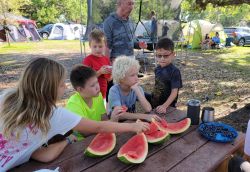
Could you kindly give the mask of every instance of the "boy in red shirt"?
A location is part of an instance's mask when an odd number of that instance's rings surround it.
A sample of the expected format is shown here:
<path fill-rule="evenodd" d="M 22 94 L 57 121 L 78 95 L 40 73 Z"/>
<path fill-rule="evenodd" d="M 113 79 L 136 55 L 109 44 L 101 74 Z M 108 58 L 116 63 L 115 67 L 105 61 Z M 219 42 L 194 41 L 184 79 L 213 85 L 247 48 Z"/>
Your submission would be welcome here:
<path fill-rule="evenodd" d="M 90 33 L 89 38 L 89 45 L 91 50 L 91 54 L 87 56 L 87 57 L 83 59 L 83 65 L 89 66 L 97 72 L 98 81 L 100 86 L 100 90 L 104 99 L 106 99 L 107 85 L 107 81 L 111 78 L 112 66 L 111 66 L 109 58 L 104 55 L 104 54 L 106 47 L 106 39 L 104 34 L 101 30 L 95 29 Z"/>

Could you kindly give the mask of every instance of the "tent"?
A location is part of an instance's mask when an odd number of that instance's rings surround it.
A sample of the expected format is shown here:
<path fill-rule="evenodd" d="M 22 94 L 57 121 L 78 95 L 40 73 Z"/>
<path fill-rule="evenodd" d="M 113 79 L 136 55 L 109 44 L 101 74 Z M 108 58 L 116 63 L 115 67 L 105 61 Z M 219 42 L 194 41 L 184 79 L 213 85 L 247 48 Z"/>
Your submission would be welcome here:
<path fill-rule="evenodd" d="M 201 20 L 196 20 L 183 24 L 183 34 L 185 39 L 191 44 L 192 48 L 200 48 L 201 46 L 201 42 L 205 39 L 205 35 L 207 34 L 211 37 L 215 36 L 215 33 L 218 32 L 220 36 L 221 42 L 224 43 L 226 39 L 227 36 L 225 32 L 224 33 L 224 28 L 220 23 L 214 24 L 210 23 L 209 21 Z"/>
<path fill-rule="evenodd" d="M 18 16 L 8 13 L 4 16 L 0 15 L 0 20 L 2 24 L 4 20 L 6 22 L 6 26 L 0 25 L 0 42 L 4 42 L 8 40 L 13 41 L 11 42 L 30 41 L 39 41 L 42 39 L 41 38 L 37 31 L 36 22 L 33 20 L 28 19 L 21 16 Z M 6 29 L 8 30 L 8 34 L 6 34 Z M 5 26 L 5 30 L 4 28 Z"/>
<path fill-rule="evenodd" d="M 48 38 L 48 39 L 53 40 L 70 40 L 79 39 L 82 34 L 84 35 L 86 31 L 86 27 L 82 25 L 78 24 L 72 24 L 56 23 L 55 25 L 54 23 L 50 34 Z"/>

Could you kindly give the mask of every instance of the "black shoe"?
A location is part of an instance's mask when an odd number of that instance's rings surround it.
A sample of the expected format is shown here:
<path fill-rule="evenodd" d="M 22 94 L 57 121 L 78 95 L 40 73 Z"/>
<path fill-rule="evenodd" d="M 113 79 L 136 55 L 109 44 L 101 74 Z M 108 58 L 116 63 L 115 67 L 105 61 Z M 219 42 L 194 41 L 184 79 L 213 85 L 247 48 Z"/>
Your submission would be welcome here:
<path fill-rule="evenodd" d="M 241 172 L 241 170 L 240 166 L 244 161 L 244 159 L 240 157 L 236 156 L 235 156 L 229 160 L 228 168 L 228 172 Z"/>

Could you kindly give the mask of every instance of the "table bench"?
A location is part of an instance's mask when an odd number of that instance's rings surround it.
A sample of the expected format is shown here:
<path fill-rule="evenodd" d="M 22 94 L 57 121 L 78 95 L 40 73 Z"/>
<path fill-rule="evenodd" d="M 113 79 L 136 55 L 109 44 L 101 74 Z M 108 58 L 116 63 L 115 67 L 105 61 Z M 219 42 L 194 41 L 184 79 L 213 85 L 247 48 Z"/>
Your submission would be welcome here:
<path fill-rule="evenodd" d="M 120 147 L 130 138 L 135 134 L 129 133 L 117 134 L 117 143 L 115 148 L 110 155 L 100 158 L 91 158 L 84 156 L 83 152 L 87 147 L 93 138 L 94 136 L 88 137 L 82 141 L 68 146 L 60 156 L 53 162 L 45 164 L 32 160 L 12 170 L 16 172 L 27 172 L 45 168 L 49 169 L 53 169 L 60 167 L 59 172 L 77 172 L 81 171 L 92 172 L 114 172 L 123 171 L 142 172 L 140 171 L 157 172 L 165 171 L 174 172 L 208 172 L 213 171 L 226 159 L 240 148 L 241 148 L 244 143 L 244 139 L 245 135 L 239 131 L 239 135 L 233 143 L 226 143 L 228 144 L 211 142 L 203 138 L 197 131 L 197 126 L 192 126 L 186 131 L 179 135 L 172 135 L 170 139 L 161 145 L 149 145 L 149 151 L 146 159 L 142 164 L 136 165 L 127 165 L 119 161 L 117 157 L 117 153 Z M 186 117 L 186 112 L 171 108 L 168 111 L 166 115 L 167 122 L 176 122 Z"/>

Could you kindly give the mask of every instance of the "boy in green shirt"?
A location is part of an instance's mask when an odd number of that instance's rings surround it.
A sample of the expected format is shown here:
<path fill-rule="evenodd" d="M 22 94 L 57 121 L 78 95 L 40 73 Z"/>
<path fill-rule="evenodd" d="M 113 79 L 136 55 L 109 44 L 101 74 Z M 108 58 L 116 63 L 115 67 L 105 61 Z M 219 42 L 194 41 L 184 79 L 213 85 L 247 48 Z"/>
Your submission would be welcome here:
<path fill-rule="evenodd" d="M 72 85 L 76 91 L 76 93 L 71 96 L 68 101 L 66 107 L 70 111 L 75 113 L 82 117 L 93 120 L 97 121 L 101 121 L 102 120 L 107 119 L 105 106 L 104 105 L 104 101 L 101 93 L 100 92 L 100 88 L 97 77 L 96 72 L 92 69 L 86 66 L 80 65 L 76 65 L 72 70 L 70 74 L 70 80 Z M 111 118 L 112 121 L 116 121 L 122 112 L 122 107 L 117 107 L 114 113 L 112 113 Z M 79 140 L 83 139 L 82 135 L 79 133 L 77 133 L 78 139 Z"/>

